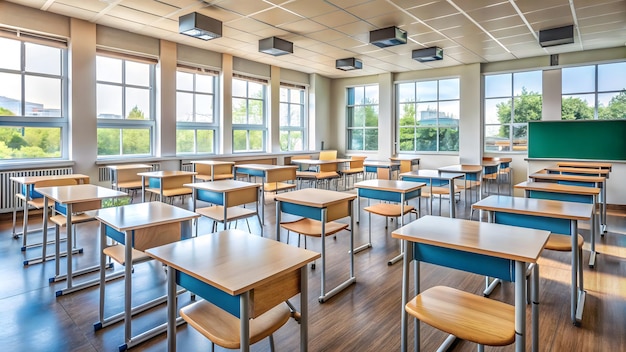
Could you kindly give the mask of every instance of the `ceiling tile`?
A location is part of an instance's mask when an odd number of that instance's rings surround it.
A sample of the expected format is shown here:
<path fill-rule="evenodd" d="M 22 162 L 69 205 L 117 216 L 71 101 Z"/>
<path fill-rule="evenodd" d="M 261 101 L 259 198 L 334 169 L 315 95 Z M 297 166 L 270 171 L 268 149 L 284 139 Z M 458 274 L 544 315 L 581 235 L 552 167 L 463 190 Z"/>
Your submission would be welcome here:
<path fill-rule="evenodd" d="M 286 9 L 302 16 L 303 17 L 314 17 L 336 11 L 337 9 L 335 6 L 329 5 L 326 1 L 322 0 L 298 0 L 282 5 L 282 7 Z"/>
<path fill-rule="evenodd" d="M 263 11 L 271 8 L 275 6 L 263 1 L 252 1 L 248 0 L 244 1 L 238 0 L 224 0 L 217 2 L 214 6 L 242 15 L 246 16 L 262 11 Z"/>
<path fill-rule="evenodd" d="M 303 18 L 290 12 L 284 10 L 280 8 L 274 8 L 269 10 L 256 13 L 250 17 L 260 21 L 273 26 L 279 26 L 283 24 L 297 21 Z"/>
<path fill-rule="evenodd" d="M 176 12 L 180 11 L 180 7 L 172 4 L 162 3 L 158 1 L 150 0 L 134 0 L 130 1 L 124 1 L 119 4 L 118 7 L 125 7 L 139 11 L 153 14 L 159 16 L 166 16 Z M 89 1 L 83 1 L 86 2 L 91 2 Z"/>
<path fill-rule="evenodd" d="M 384 0 L 374 0 L 366 2 L 353 6 L 348 6 L 342 2 L 342 6 L 346 8 L 346 11 L 352 14 L 357 17 L 364 19 L 368 19 L 374 17 L 384 14 L 395 12 L 397 12 L 397 7 Z M 400 23 L 395 24 L 400 26 Z"/>
<path fill-rule="evenodd" d="M 86 9 L 75 7 L 70 6 L 63 4 L 55 3 L 48 8 L 52 12 L 59 13 L 63 13 L 79 19 L 82 19 L 88 21 L 99 13 Z"/>
<path fill-rule="evenodd" d="M 358 21 L 359 19 L 356 17 L 343 11 L 333 11 L 335 12 L 328 13 L 310 18 L 314 21 L 329 27 L 334 27 L 339 26 Z"/>
<path fill-rule="evenodd" d="M 438 2 L 434 2 L 420 7 L 412 8 L 407 10 L 410 14 L 423 21 L 448 16 L 460 13 L 452 6 L 443 0 Z"/>
<path fill-rule="evenodd" d="M 320 24 L 316 22 L 306 19 L 300 20 L 284 24 L 279 26 L 280 28 L 291 32 L 298 33 L 303 35 L 312 33 L 320 31 L 326 29 L 327 27 Z"/>
<path fill-rule="evenodd" d="M 354 22 L 344 25 L 335 27 L 336 30 L 350 36 L 353 36 L 365 33 L 369 36 L 369 32 L 375 30 L 377 28 L 367 23 L 362 21 Z"/>
<path fill-rule="evenodd" d="M 505 0 L 474 0 L 470 1 L 458 0 L 452 0 L 452 2 L 464 11 L 469 12 L 475 10 L 485 9 L 491 7 L 503 4 L 511 5 Z"/>

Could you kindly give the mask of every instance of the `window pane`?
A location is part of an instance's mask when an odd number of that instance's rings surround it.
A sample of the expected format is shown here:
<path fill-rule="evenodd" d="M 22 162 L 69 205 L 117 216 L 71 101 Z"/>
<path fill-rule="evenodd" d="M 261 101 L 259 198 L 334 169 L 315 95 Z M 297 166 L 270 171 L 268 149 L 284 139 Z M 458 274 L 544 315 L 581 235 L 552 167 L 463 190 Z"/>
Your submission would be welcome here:
<path fill-rule="evenodd" d="M 514 102 L 514 122 L 518 123 L 522 122 L 525 123 L 529 121 L 536 121 L 541 120 L 542 112 L 542 95 L 529 95 L 528 93 L 524 92 L 522 96 L 515 97 Z"/>
<path fill-rule="evenodd" d="M 349 126 L 360 127 L 364 126 L 365 116 L 365 107 L 361 106 L 358 106 L 352 109 L 354 112 L 352 116 L 353 119 L 351 123 L 349 123 Z"/>
<path fill-rule="evenodd" d="M 249 133 L 249 143 L 250 147 L 249 150 L 252 151 L 262 151 L 263 149 L 263 131 L 257 130 L 250 130 Z"/>
<path fill-rule="evenodd" d="M 61 128 L 49 127 L 12 127 L 4 126 L 0 128 L 0 159 L 22 159 L 45 158 L 61 158 Z"/>
<path fill-rule="evenodd" d="M 378 148 L 378 129 L 365 129 L 365 150 L 377 150 Z"/>
<path fill-rule="evenodd" d="M 263 113 L 264 109 L 264 105 L 263 101 L 259 100 L 249 100 L 248 123 L 251 124 L 256 124 L 263 125 L 264 115 Z"/>
<path fill-rule="evenodd" d="M 594 109 L 595 103 L 594 94 L 588 94 L 584 95 L 577 95 L 563 96 L 562 101 L 562 120 L 586 120 L 594 118 Z"/>
<path fill-rule="evenodd" d="M 288 150 L 296 151 L 300 151 L 304 150 L 302 132 L 300 131 L 290 131 L 290 149 Z"/>
<path fill-rule="evenodd" d="M 514 90 L 514 95 L 517 96 L 522 95 L 524 92 L 536 94 L 542 94 L 542 71 L 531 71 L 529 72 L 522 72 L 513 74 Z"/>
<path fill-rule="evenodd" d="M 399 141 L 400 139 L 400 151 L 414 151 L 415 149 L 415 143 L 414 139 L 415 129 L 413 128 L 400 128 L 399 132 L 400 136 Z"/>
<path fill-rule="evenodd" d="M 460 99 L 460 80 L 457 78 L 453 79 L 441 80 L 439 82 L 439 99 L 442 100 Z"/>
<path fill-rule="evenodd" d="M 598 119 L 626 119 L 626 92 L 624 90 L 618 93 L 610 93 L 598 94 Z"/>
<path fill-rule="evenodd" d="M 194 151 L 195 140 L 194 139 L 194 130 L 187 130 L 177 129 L 176 134 L 176 153 L 193 153 Z"/>
<path fill-rule="evenodd" d="M 618 91 L 626 89 L 626 61 L 617 63 L 598 65 L 598 91 L 604 92 L 605 91 Z"/>
<path fill-rule="evenodd" d="M 194 74 L 189 73 L 185 72 L 177 71 L 176 76 L 176 89 L 179 90 L 193 91 L 193 80 Z"/>
<path fill-rule="evenodd" d="M 25 43 L 25 66 L 27 72 L 31 72 L 56 75 L 61 75 L 61 49 L 29 43 Z"/>
<path fill-rule="evenodd" d="M 246 97 L 247 95 L 247 82 L 242 80 L 234 79 L 233 78 L 232 84 L 233 96 L 236 97 Z"/>
<path fill-rule="evenodd" d="M 503 74 L 499 75 L 491 75 L 485 76 L 485 98 L 498 97 L 504 97 L 512 95 L 512 78 L 511 74 Z"/>
<path fill-rule="evenodd" d="M 126 90 L 126 105 L 125 110 L 127 114 L 126 119 L 149 120 L 151 115 L 150 114 L 150 91 L 146 89 L 131 88 L 127 87 Z"/>
<path fill-rule="evenodd" d="M 0 116 L 22 116 L 21 105 L 21 76 L 18 74 L 0 73 L 0 91 Z"/>
<path fill-rule="evenodd" d="M 425 126 L 423 125 L 428 125 L 437 126 L 437 103 L 435 102 L 433 103 L 427 103 L 417 104 L 417 111 L 416 120 L 418 121 L 418 125 Z"/>
<path fill-rule="evenodd" d="M 280 126 L 288 126 L 289 124 L 290 117 L 289 116 L 289 104 L 285 103 L 280 103 L 279 122 Z"/>
<path fill-rule="evenodd" d="M 238 151 L 246 151 L 247 149 L 247 131 L 245 130 L 234 130 L 233 133 L 233 150 L 237 152 Z"/>
<path fill-rule="evenodd" d="M 61 80 L 56 78 L 50 78 L 34 76 L 25 76 L 25 116 L 50 116 L 61 117 Z"/>
<path fill-rule="evenodd" d="M 303 91 L 294 89 L 291 90 L 290 101 L 290 102 L 296 104 L 301 104 L 303 101 Z"/>
<path fill-rule="evenodd" d="M 406 83 L 398 84 L 398 101 L 402 103 L 405 102 L 414 102 L 415 100 L 415 85 L 412 81 L 411 83 Z"/>
<path fill-rule="evenodd" d="M 372 86 L 366 86 L 365 89 L 365 103 L 368 104 L 378 104 L 379 96 L 379 89 L 378 85 L 374 85 Z"/>
<path fill-rule="evenodd" d="M 200 122 L 213 123 L 213 97 L 209 95 L 197 94 L 196 97 L 196 112 L 195 121 Z"/>
<path fill-rule="evenodd" d="M 400 104 L 400 110 L 399 108 L 400 114 L 399 125 L 402 126 L 414 126 L 415 124 L 415 104 L 411 103 L 407 103 L 409 104 Z"/>
<path fill-rule="evenodd" d="M 197 153 L 212 153 L 214 152 L 213 148 L 214 144 L 214 130 L 197 130 Z"/>
<path fill-rule="evenodd" d="M 433 101 L 437 100 L 437 81 L 429 81 L 425 82 L 416 82 L 417 88 L 417 101 Z"/>
<path fill-rule="evenodd" d="M 511 121 L 512 99 L 509 98 L 505 99 L 485 99 L 485 124 L 510 123 Z"/>
<path fill-rule="evenodd" d="M 437 151 L 437 128 L 432 128 L 428 127 L 426 128 L 416 128 L 416 151 Z"/>
<path fill-rule="evenodd" d="M 348 130 L 348 138 L 349 144 L 348 149 L 353 150 L 363 150 L 363 130 L 361 129 L 351 129 L 353 130 Z"/>
<path fill-rule="evenodd" d="M 581 67 L 564 68 L 561 70 L 562 76 L 562 94 L 581 93 L 595 92 L 595 66 L 583 66 Z"/>
<path fill-rule="evenodd" d="M 122 107 L 122 87 L 103 84 L 97 84 L 97 118 L 122 119 L 123 114 Z"/>
<path fill-rule="evenodd" d="M 264 85 L 263 85 L 259 83 L 252 82 L 248 82 L 248 97 L 250 98 L 259 99 L 263 99 L 264 97 L 264 93 L 263 95 L 264 89 Z"/>
<path fill-rule="evenodd" d="M 279 130 L 279 142 L 281 150 L 282 151 L 286 151 L 290 150 L 289 147 L 289 131 L 285 131 L 281 130 L 280 132 Z"/>
<path fill-rule="evenodd" d="M 150 65 L 145 63 L 141 63 L 132 61 L 125 61 L 126 67 L 125 75 L 125 80 L 126 84 L 133 85 L 142 86 L 146 87 L 150 86 Z"/>
<path fill-rule="evenodd" d="M 439 128 L 439 151 L 459 151 L 459 132 L 458 127 L 452 127 L 450 128 Z"/>
<path fill-rule="evenodd" d="M 355 87 L 354 90 L 354 104 L 359 104 L 361 105 L 366 103 L 365 98 L 365 88 L 363 87 Z"/>
<path fill-rule="evenodd" d="M 457 100 L 453 101 L 445 101 L 439 103 L 439 125 L 451 125 L 458 126 L 458 121 L 460 114 L 460 102 Z"/>
<path fill-rule="evenodd" d="M 196 90 L 197 92 L 206 93 L 213 93 L 213 84 L 214 76 L 204 75 L 200 74 L 196 74 Z"/>
<path fill-rule="evenodd" d="M 122 139 L 123 137 L 122 146 L 124 155 L 141 155 L 150 154 L 150 129 L 122 129 Z"/>
<path fill-rule="evenodd" d="M 299 105 L 292 105 L 291 107 L 290 122 L 290 126 L 299 127 L 303 127 L 301 122 L 304 115 L 303 108 L 303 106 Z"/>
<path fill-rule="evenodd" d="M 120 155 L 120 129 L 114 128 L 97 128 L 98 156 L 103 156 Z"/>
<path fill-rule="evenodd" d="M 288 102 L 289 96 L 289 91 L 291 91 L 287 88 L 281 87 L 279 90 L 279 101 L 282 102 Z"/>
<path fill-rule="evenodd" d="M 232 109 L 232 124 L 247 124 L 247 99 L 233 98 Z"/>
<path fill-rule="evenodd" d="M 98 56 L 96 57 L 97 79 L 99 81 L 105 81 L 115 83 L 122 83 L 122 60 L 106 57 Z"/>
<path fill-rule="evenodd" d="M 528 138 L 527 139 L 528 125 L 526 124 L 513 124 L 513 151 L 523 151 L 527 150 Z"/>
<path fill-rule="evenodd" d="M 177 121 L 189 122 L 193 121 L 193 94 L 189 93 L 177 92 L 176 99 Z"/>
<path fill-rule="evenodd" d="M 0 51 L 3 55 L 0 55 L 0 68 L 14 70 L 20 70 L 21 64 L 21 51 L 20 47 L 21 45 L 20 41 L 3 38 L 0 38 Z"/>
<path fill-rule="evenodd" d="M 508 131 L 501 125 L 492 125 L 490 126 L 486 126 L 485 131 L 485 151 L 510 151 L 510 143 Z"/>
<path fill-rule="evenodd" d="M 374 106 L 367 106 L 363 107 L 364 112 L 365 116 L 365 126 L 368 127 L 377 127 L 378 125 L 378 106 L 376 105 Z"/>

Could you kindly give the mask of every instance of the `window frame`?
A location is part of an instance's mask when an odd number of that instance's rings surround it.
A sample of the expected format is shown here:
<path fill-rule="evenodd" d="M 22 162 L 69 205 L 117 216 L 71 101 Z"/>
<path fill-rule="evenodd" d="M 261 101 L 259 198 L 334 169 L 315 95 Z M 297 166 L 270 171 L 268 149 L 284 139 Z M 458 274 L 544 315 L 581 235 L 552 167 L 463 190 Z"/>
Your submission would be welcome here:
<path fill-rule="evenodd" d="M 193 75 L 193 91 L 180 89 L 176 86 L 176 94 L 181 93 L 185 93 L 192 94 L 193 98 L 193 109 L 194 121 L 179 121 L 177 112 L 176 121 L 176 127 L 177 133 L 180 131 L 193 131 L 194 137 L 194 144 L 192 152 L 180 152 L 176 149 L 176 154 L 181 156 L 198 155 L 216 155 L 218 152 L 220 130 L 219 117 L 219 83 L 219 72 L 209 69 L 198 67 L 193 67 L 179 64 L 176 71 L 176 75 L 180 72 L 191 74 Z M 196 111 L 196 99 L 198 95 L 207 96 L 211 96 L 213 110 L 212 113 L 213 118 L 212 122 L 201 122 L 195 121 Z M 198 152 L 198 133 L 201 131 L 213 131 L 212 152 Z M 212 77 L 212 92 L 210 93 L 196 91 L 197 75 L 204 75 Z M 177 104 L 179 103 L 177 98 Z"/>
<path fill-rule="evenodd" d="M 233 111 L 231 110 L 231 135 L 232 141 L 231 146 L 233 154 L 252 153 L 263 153 L 267 152 L 268 118 L 268 100 L 269 80 L 236 74 L 234 74 L 232 79 L 234 88 L 235 80 L 246 82 L 246 96 L 238 96 L 232 93 L 231 98 L 233 102 L 231 109 L 235 108 L 234 99 L 245 99 L 246 103 L 246 123 L 235 123 Z M 253 124 L 249 123 L 250 119 L 250 101 L 259 101 L 263 104 L 262 113 L 262 124 Z M 260 150 L 250 150 L 250 133 L 255 131 L 261 131 L 262 135 L 262 145 Z M 235 133 L 239 131 L 246 131 L 246 150 L 235 150 Z M 250 83 L 261 84 L 264 96 L 260 99 L 250 97 Z"/>
<path fill-rule="evenodd" d="M 122 61 L 122 83 L 98 80 L 96 77 L 96 92 L 99 85 L 104 85 L 118 87 L 122 87 L 122 119 L 104 118 L 96 117 L 97 121 L 97 130 L 104 129 L 120 129 L 119 154 L 113 155 L 97 155 L 97 160 L 101 160 L 112 159 L 122 157 L 153 157 L 156 153 L 156 130 L 157 126 L 156 121 L 156 67 L 157 61 L 151 58 L 136 56 L 120 53 L 102 50 L 97 50 L 96 55 L 96 61 L 99 56 Z M 143 120 L 127 119 L 128 111 L 126 111 L 126 88 L 137 89 L 147 89 L 149 96 L 149 103 L 150 112 L 148 118 Z M 144 154 L 124 154 L 123 149 L 124 140 L 123 135 L 125 130 L 148 130 L 149 136 L 150 149 L 148 153 Z M 149 77 L 148 81 L 149 87 L 126 83 L 126 62 L 149 64 Z M 98 115 L 97 107 L 98 103 L 96 95 L 96 115 Z"/>
<path fill-rule="evenodd" d="M 380 112 L 379 108 L 380 102 L 380 86 L 377 84 L 366 84 L 346 87 L 346 149 L 350 152 L 373 152 L 379 150 L 378 140 L 379 136 L 378 135 L 380 119 Z M 350 120 L 355 114 L 356 109 L 361 107 L 364 108 L 371 107 L 375 107 L 376 113 L 376 126 L 367 126 L 366 118 L 364 115 L 362 126 L 351 126 Z M 358 104 L 353 96 L 351 100 L 351 92 L 354 96 L 355 89 L 363 89 L 363 97 L 366 98 L 366 91 L 367 87 L 375 87 L 378 89 L 378 99 L 375 104 L 373 103 L 365 104 L 367 103 Z M 366 144 L 367 131 L 376 131 L 376 149 L 366 149 L 367 142 Z M 361 149 L 354 149 L 352 143 L 352 137 L 353 131 L 361 131 Z"/>
<path fill-rule="evenodd" d="M 304 151 L 308 150 L 308 137 L 306 133 L 308 117 L 307 111 L 308 103 L 308 90 L 306 86 L 292 84 L 281 82 L 279 90 L 287 89 L 287 95 L 288 101 L 281 101 L 282 94 L 279 93 L 279 103 L 281 107 L 279 110 L 279 141 L 282 132 L 287 132 L 287 144 L 288 148 L 284 149 L 280 146 L 282 152 L 291 151 Z M 300 122 L 299 126 L 290 126 L 292 106 L 297 106 L 301 107 Z M 302 149 L 297 149 L 289 148 L 291 145 L 291 132 L 300 132 L 302 141 Z M 291 103 L 291 94 L 292 90 L 298 90 L 301 96 L 300 103 Z M 282 115 L 282 105 L 287 103 L 287 115 L 286 119 L 290 125 L 281 125 Z"/>
<path fill-rule="evenodd" d="M 0 73 L 20 75 L 20 115 L 0 116 L 0 128 L 50 128 L 59 129 L 59 149 L 60 155 L 56 157 L 42 157 L 2 159 L 7 163 L 19 163 L 41 161 L 50 161 L 69 160 L 69 80 L 68 76 L 69 68 L 69 58 L 67 40 L 62 38 L 53 37 L 0 27 L 0 38 L 19 42 L 20 49 L 20 65 L 19 69 L 0 68 Z M 26 77 L 37 77 L 57 79 L 60 86 L 60 116 L 29 116 L 25 115 L 26 107 Z M 60 61 L 60 74 L 44 73 L 26 70 L 26 44 L 39 45 L 59 49 Z"/>
<path fill-rule="evenodd" d="M 444 77 L 409 81 L 395 82 L 394 86 L 396 99 L 395 103 L 396 113 L 396 152 L 401 153 L 458 155 L 460 147 L 460 142 L 457 146 L 457 150 L 441 150 L 441 144 L 440 135 L 441 129 L 451 128 L 440 123 L 440 107 L 441 103 L 454 102 L 458 102 L 459 108 L 459 115 L 457 119 L 457 134 L 460 139 L 460 105 L 461 99 L 460 95 L 461 77 L 457 76 L 451 77 Z M 437 106 L 436 113 L 436 122 L 435 126 L 419 126 L 417 123 L 417 104 L 433 103 Z M 436 150 L 417 150 L 417 133 L 418 129 L 425 129 L 428 128 L 435 128 L 436 132 Z M 458 80 L 458 98 L 440 99 L 440 81 L 446 81 L 449 80 Z M 435 100 L 421 100 L 418 96 L 418 90 L 417 85 L 423 83 L 436 82 L 437 91 Z M 412 104 L 415 110 L 414 125 L 400 125 L 402 110 L 401 105 Z M 401 150 L 401 128 L 413 128 L 413 150 Z M 409 83 L 414 85 L 413 93 L 414 91 L 413 101 L 400 102 L 400 85 Z"/>

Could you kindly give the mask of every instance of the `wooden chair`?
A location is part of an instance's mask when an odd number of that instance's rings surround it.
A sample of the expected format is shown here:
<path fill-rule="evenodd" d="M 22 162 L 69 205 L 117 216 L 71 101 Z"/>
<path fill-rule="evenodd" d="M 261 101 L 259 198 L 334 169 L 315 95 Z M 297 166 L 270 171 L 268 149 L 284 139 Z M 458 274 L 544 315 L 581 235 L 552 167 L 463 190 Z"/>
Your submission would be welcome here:
<path fill-rule="evenodd" d="M 337 159 L 337 150 L 321 150 L 319 156 L 319 160 L 333 160 Z"/>
<path fill-rule="evenodd" d="M 429 199 L 428 205 L 429 209 L 429 215 L 433 213 L 432 205 L 432 201 L 435 196 L 437 196 L 439 203 L 439 215 L 441 215 L 441 210 L 442 196 L 447 195 L 449 196 L 449 201 L 456 202 L 456 195 L 458 194 L 460 198 L 460 189 L 456 184 L 454 187 L 454 194 L 450 196 L 450 191 L 448 185 L 444 186 L 435 186 L 429 187 L 429 186 L 422 188 L 421 197 Z"/>
<path fill-rule="evenodd" d="M 174 198 L 180 196 L 182 201 L 184 202 L 184 197 L 188 195 L 192 195 L 192 189 L 188 187 L 184 187 L 183 184 L 193 182 L 193 175 L 176 175 L 178 176 L 165 177 L 160 179 L 156 179 L 153 184 L 152 178 L 150 181 L 150 187 L 145 190 L 150 193 L 150 199 L 152 199 L 152 195 L 160 196 L 162 187 L 163 191 L 164 202 L 171 201 L 168 203 L 173 204 Z M 155 183 L 160 182 L 160 187 Z"/>
<path fill-rule="evenodd" d="M 302 218 L 294 221 L 281 222 L 280 227 L 287 230 L 287 243 L 289 243 L 289 236 L 290 232 L 294 232 L 298 234 L 298 248 L 300 245 L 300 235 L 304 235 L 304 242 L 305 250 L 307 247 L 306 238 L 307 236 L 314 237 L 321 237 L 322 231 L 322 222 L 317 220 L 306 218 Z M 335 235 L 342 230 L 347 229 L 349 225 L 347 224 L 332 221 L 325 224 L 325 236 Z M 315 261 L 311 266 L 315 269 Z"/>
<path fill-rule="evenodd" d="M 391 217 L 396 219 L 396 224 L 400 225 L 397 219 L 401 216 L 411 213 L 415 213 L 419 218 L 419 211 L 412 206 L 405 203 L 404 209 L 404 213 L 402 213 L 402 209 L 400 204 L 396 204 L 383 202 L 376 204 L 367 206 L 363 210 L 368 213 L 368 243 L 371 244 L 372 242 L 372 231 L 371 227 L 372 219 L 372 214 L 383 216 L 385 217 L 385 229 L 389 228 L 388 227 L 388 219 Z M 387 264 L 392 265 L 395 261 L 392 260 Z"/>
<path fill-rule="evenodd" d="M 435 286 L 420 293 L 405 305 L 406 312 L 421 321 L 437 329 L 462 339 L 473 342 L 478 344 L 478 351 L 483 351 L 485 346 L 503 346 L 511 344 L 515 341 L 515 311 L 514 306 L 498 301 L 445 286 Z"/>
<path fill-rule="evenodd" d="M 214 174 L 212 177 L 211 170 L 212 166 L 200 163 L 195 163 L 195 171 L 199 174 L 195 175 L 195 180 L 210 181 L 211 179 L 216 180 L 234 179 L 234 164 L 225 164 L 213 165 Z"/>
<path fill-rule="evenodd" d="M 191 326 L 211 341 L 211 351 L 214 351 L 215 344 L 227 349 L 239 349 L 241 332 L 239 319 L 229 313 L 207 301 L 202 300 L 183 307 L 180 311 L 181 317 Z M 294 315 L 287 303 L 278 305 L 257 317 L 250 320 L 250 327 L 249 336 L 251 345 L 269 337 L 271 351 L 275 350 L 273 337 L 273 333 L 283 326 Z"/>
<path fill-rule="evenodd" d="M 499 164 L 495 165 L 483 166 L 482 181 L 482 185 L 484 189 L 485 194 L 489 194 L 489 188 L 491 184 L 495 183 L 497 187 L 497 194 L 501 193 L 500 192 L 499 181 Z"/>
<path fill-rule="evenodd" d="M 350 177 L 354 178 L 353 183 L 354 184 L 358 178 L 359 174 L 364 179 L 364 167 L 363 163 L 366 158 L 365 156 L 352 156 L 349 165 L 349 169 L 341 170 L 340 173 L 343 177 L 346 190 L 348 187 L 348 180 Z"/>
<path fill-rule="evenodd" d="M 138 175 L 138 169 L 120 169 L 116 171 L 116 179 L 115 183 L 112 183 L 112 187 L 115 189 L 126 192 L 130 195 L 132 200 L 136 194 L 138 190 L 141 190 L 142 186 L 142 177 Z M 146 180 L 145 185 L 147 188 L 148 184 L 148 180 Z"/>
<path fill-rule="evenodd" d="M 338 180 L 340 179 L 340 175 L 337 171 L 337 164 L 321 164 L 319 168 L 319 172 L 317 172 L 315 176 L 316 180 L 316 186 L 322 183 L 323 188 L 330 189 L 330 185 L 333 180 L 335 181 L 335 190 L 338 190 Z"/>

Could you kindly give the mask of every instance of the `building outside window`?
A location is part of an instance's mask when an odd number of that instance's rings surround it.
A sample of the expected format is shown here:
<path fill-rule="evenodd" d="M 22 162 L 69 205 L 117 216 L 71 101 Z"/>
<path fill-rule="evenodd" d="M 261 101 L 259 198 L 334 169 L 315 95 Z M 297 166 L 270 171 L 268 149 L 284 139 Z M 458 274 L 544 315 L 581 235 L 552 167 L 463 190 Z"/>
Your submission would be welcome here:
<path fill-rule="evenodd" d="M 460 85 L 460 80 L 456 78 L 446 79 L 400 83 L 396 85 L 397 89 L 399 133 L 399 152 L 409 152 L 450 152 L 459 150 Z"/>
<path fill-rule="evenodd" d="M 154 154 L 155 108 L 155 64 L 141 58 L 135 60 L 124 57 L 118 57 L 114 53 L 106 54 L 99 53 L 96 58 L 97 74 L 97 107 L 98 129 L 97 133 L 98 157 L 127 156 L 148 156 Z"/>
<path fill-rule="evenodd" d="M 562 94 L 561 117 L 564 120 L 619 119 L 626 119 L 626 62 L 613 63 L 562 68 Z"/>
<path fill-rule="evenodd" d="M 534 71 L 486 75 L 484 81 L 485 98 L 484 102 L 485 140 L 484 150 L 488 152 L 501 151 L 526 151 L 528 146 L 528 122 L 541 120 L 542 114 L 542 71 Z"/>
<path fill-rule="evenodd" d="M 235 75 L 232 82 L 232 114 L 233 152 L 261 152 L 266 150 L 266 133 L 267 129 L 266 108 L 266 99 L 267 81 L 263 80 Z"/>
<path fill-rule="evenodd" d="M 179 68 L 177 72 L 176 115 L 177 122 L 176 143 L 176 154 L 216 154 L 216 140 L 218 125 L 216 115 L 216 102 L 217 72 Z"/>
<path fill-rule="evenodd" d="M 369 85 L 367 86 L 359 86 L 347 88 L 347 132 L 348 150 L 360 150 L 365 151 L 374 150 L 378 150 L 378 131 L 379 105 L 379 89 L 378 85 Z"/>
<path fill-rule="evenodd" d="M 302 86 L 288 85 L 281 82 L 280 93 L 280 145 L 281 151 L 300 151 L 305 150 L 306 141 L 305 126 L 306 117 L 305 100 L 306 88 Z"/>
<path fill-rule="evenodd" d="M 35 37 L 23 32 L 18 36 L 7 29 L 8 36 L 15 35 L 15 39 L 0 37 L 0 109 L 0 159 L 7 160 L 46 159 L 68 159 L 68 133 L 67 46 L 65 41 L 54 38 Z"/>

